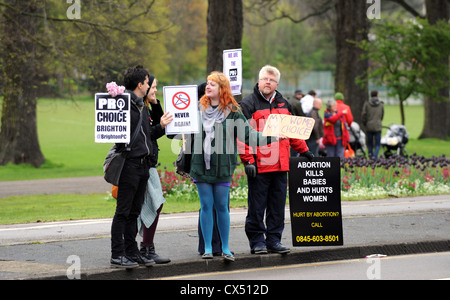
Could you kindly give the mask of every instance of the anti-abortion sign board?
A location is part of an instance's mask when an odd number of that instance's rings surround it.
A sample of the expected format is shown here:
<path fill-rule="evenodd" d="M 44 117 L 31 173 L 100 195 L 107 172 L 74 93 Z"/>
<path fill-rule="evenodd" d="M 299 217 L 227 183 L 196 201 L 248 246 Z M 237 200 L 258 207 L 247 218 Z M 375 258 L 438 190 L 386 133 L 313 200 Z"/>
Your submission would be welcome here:
<path fill-rule="evenodd" d="M 124 94 L 112 97 L 107 93 L 97 93 L 95 96 L 95 143 L 129 143 L 131 138 L 131 127 L 130 123 L 131 119 L 130 106 L 130 94 Z"/>
<path fill-rule="evenodd" d="M 310 138 L 311 133 L 314 127 L 315 121 L 313 118 L 301 117 L 291 115 L 277 114 L 270 114 L 266 122 L 263 132 L 263 136 L 285 136 L 289 138 L 300 139 L 306 140 Z"/>
<path fill-rule="evenodd" d="M 343 238 L 340 184 L 340 159 L 336 157 L 323 158 L 319 157 L 315 158 L 311 161 L 306 158 L 290 158 L 289 186 L 289 197 L 291 220 L 293 245 L 296 247 L 307 246 L 336 246 L 343 245 Z"/>
<path fill-rule="evenodd" d="M 173 121 L 166 126 L 166 134 L 169 135 L 183 134 L 198 133 L 199 129 L 198 95 L 198 87 L 195 85 L 189 85 L 187 86 L 166 86 L 163 88 L 165 111 L 173 115 Z"/>
<path fill-rule="evenodd" d="M 231 50 L 225 50 L 223 53 L 223 73 L 226 75 L 230 82 L 232 93 L 234 95 L 241 95 L 242 85 L 242 70 L 243 72 L 242 63 L 242 49 L 235 49 Z"/>

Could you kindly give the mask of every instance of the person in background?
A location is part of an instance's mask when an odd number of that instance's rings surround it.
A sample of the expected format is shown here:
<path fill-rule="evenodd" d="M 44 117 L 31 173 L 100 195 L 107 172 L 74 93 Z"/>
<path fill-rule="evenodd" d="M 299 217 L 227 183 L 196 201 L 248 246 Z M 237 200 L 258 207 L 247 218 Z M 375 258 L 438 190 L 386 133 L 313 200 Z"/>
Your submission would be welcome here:
<path fill-rule="evenodd" d="M 313 155 L 309 150 L 304 140 L 296 139 L 282 139 L 267 146 L 249 147 L 248 143 L 240 146 L 240 157 L 245 166 L 245 171 L 248 178 L 248 210 L 246 219 L 245 230 L 252 254 L 265 254 L 269 251 L 282 254 L 290 252 L 289 248 L 281 244 L 281 239 L 284 228 L 287 187 L 287 174 L 289 170 L 290 146 L 303 156 L 312 159 Z M 290 105 L 277 90 L 281 75 L 277 68 L 267 65 L 260 70 L 258 82 L 254 88 L 254 92 L 242 100 L 241 105 L 245 117 L 250 120 L 250 126 L 259 131 L 263 131 L 265 123 L 270 114 L 276 114 L 293 115 Z"/>
<path fill-rule="evenodd" d="M 332 157 L 337 157 L 344 158 L 344 154 L 345 148 L 349 140 L 349 134 L 345 116 L 348 112 L 347 110 L 341 111 L 337 111 L 337 104 L 335 100 L 328 100 L 326 110 L 324 114 L 324 129 L 323 144 L 326 146 L 327 156 Z"/>
<path fill-rule="evenodd" d="M 335 94 L 335 98 L 337 107 L 337 111 L 344 111 L 348 112 L 344 115 L 346 123 L 347 123 L 349 129 L 354 120 L 350 106 L 344 104 L 344 96 L 342 93 L 338 92 Z"/>
<path fill-rule="evenodd" d="M 362 113 L 362 124 L 367 136 L 367 142 L 369 158 L 373 157 L 377 159 L 381 145 L 382 121 L 384 117 L 384 103 L 378 99 L 378 91 L 374 89 L 371 93 L 371 99 L 364 103 Z"/>
<path fill-rule="evenodd" d="M 298 116 L 304 116 L 303 110 L 302 109 L 301 102 L 300 102 L 304 95 L 303 94 L 302 90 L 296 90 L 294 94 L 294 96 L 289 102 L 292 107 L 293 115 Z"/>
<path fill-rule="evenodd" d="M 315 97 L 316 97 L 316 93 L 314 90 L 310 90 L 307 95 L 306 95 L 300 100 L 302 109 L 304 116 L 309 116 L 312 109 L 313 109 L 313 105 Z"/>
<path fill-rule="evenodd" d="M 147 186 L 143 205 L 138 220 L 139 233 L 142 235 L 143 239 L 140 246 L 140 253 L 145 257 L 151 260 L 154 260 L 156 264 L 170 263 L 170 259 L 162 257 L 155 253 L 154 238 L 160 214 L 165 201 L 162 190 L 160 178 L 156 168 L 158 161 L 158 155 L 159 149 L 157 139 L 165 135 L 165 127 L 172 122 L 173 118 L 168 112 L 164 113 L 160 101 L 156 98 L 157 86 L 157 79 L 153 76 L 149 74 L 149 82 L 150 88 L 144 98 L 144 103 L 147 108 L 146 122 L 148 120 L 150 124 L 150 138 L 152 145 L 152 154 L 149 158 L 149 179 L 147 182 Z"/>
<path fill-rule="evenodd" d="M 320 156 L 319 155 L 319 149 L 320 141 L 324 134 L 323 129 L 323 121 L 321 117 L 320 116 L 319 112 L 322 107 L 322 100 L 319 98 L 315 98 L 313 105 L 313 108 L 310 113 L 310 117 L 314 119 L 315 120 L 315 124 L 311 134 L 310 138 L 306 141 L 309 149 L 313 154 L 316 157 Z"/>

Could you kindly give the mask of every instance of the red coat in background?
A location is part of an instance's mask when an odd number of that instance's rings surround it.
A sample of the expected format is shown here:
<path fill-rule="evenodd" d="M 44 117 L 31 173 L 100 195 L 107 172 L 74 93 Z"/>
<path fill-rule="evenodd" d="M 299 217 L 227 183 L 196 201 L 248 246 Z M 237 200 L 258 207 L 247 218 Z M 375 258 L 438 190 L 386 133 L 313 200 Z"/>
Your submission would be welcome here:
<path fill-rule="evenodd" d="M 349 128 L 354 120 L 351 110 L 350 106 L 344 104 L 342 100 L 336 100 L 337 106 L 337 111 L 341 111 L 347 110 L 347 114 L 344 115 L 345 121 L 346 121 Z"/>
<path fill-rule="evenodd" d="M 337 121 L 341 119 L 342 140 L 342 144 L 345 148 L 349 140 L 349 133 L 346 125 L 346 121 L 345 116 L 342 111 L 338 111 L 336 114 L 332 114 L 328 109 L 324 114 L 324 129 L 323 144 L 326 145 L 333 145 L 333 146 L 337 144 L 337 138 L 335 135 L 335 131 L 334 127 Z"/>

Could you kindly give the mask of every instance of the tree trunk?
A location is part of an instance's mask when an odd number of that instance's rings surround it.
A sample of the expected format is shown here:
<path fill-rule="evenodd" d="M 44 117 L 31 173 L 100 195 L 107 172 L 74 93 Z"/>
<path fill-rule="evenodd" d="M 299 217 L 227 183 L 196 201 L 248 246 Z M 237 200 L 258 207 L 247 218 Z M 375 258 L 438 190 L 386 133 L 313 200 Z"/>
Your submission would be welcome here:
<path fill-rule="evenodd" d="M 400 105 L 401 124 L 401 125 L 405 126 L 406 125 L 405 114 L 404 105 L 404 101 L 406 101 L 406 99 L 401 99 L 400 97 L 399 101 Z"/>
<path fill-rule="evenodd" d="M 207 59 L 207 70 L 208 74 L 213 71 L 223 71 L 223 50 L 238 49 L 242 48 L 243 24 L 243 5 L 242 0 L 209 0 L 207 23 L 208 30 L 207 39 L 208 48 Z"/>
<path fill-rule="evenodd" d="M 426 138 L 436 138 L 445 140 L 448 137 L 450 137 L 450 114 L 449 89 L 447 84 L 447 87 L 442 89 L 439 93 L 441 97 L 447 98 L 447 101 L 436 101 L 430 97 L 425 97 L 425 118 L 423 131 L 419 138 L 421 139 Z M 450 16 L 449 11 L 449 4 L 448 0 L 426 0 L 427 17 L 430 25 L 433 25 L 440 20 L 449 20 Z M 436 62 L 442 71 L 441 74 L 449 81 L 449 62 L 448 58 L 443 61 L 438 61 Z"/>
<path fill-rule="evenodd" d="M 361 75 L 367 72 L 369 64 L 367 59 L 361 60 L 360 58 L 364 51 L 351 42 L 360 42 L 368 38 L 369 26 L 369 21 L 367 15 L 368 6 L 366 1 L 356 0 L 337 0 L 336 9 L 337 20 L 336 37 L 336 49 L 337 55 L 335 81 L 335 86 L 336 92 L 342 92 L 345 98 L 344 102 L 351 107 L 355 122 L 361 123 L 361 118 L 363 103 L 368 100 L 368 83 L 363 86 L 356 83 L 356 78 Z"/>
<path fill-rule="evenodd" d="M 11 10 L 6 14 L 8 18 L 2 27 L 2 55 L 1 59 L 3 67 L 4 86 L 0 138 L 0 166 L 8 163 L 19 164 L 30 164 L 38 168 L 44 163 L 44 157 L 39 146 L 36 121 L 36 110 L 37 102 L 36 97 L 37 85 L 35 81 L 37 74 L 36 42 L 32 39 L 36 36 L 38 25 L 38 19 L 29 15 L 38 13 L 40 4 L 36 0 L 24 2 L 17 6 L 17 1 L 5 1 L 13 7 L 21 10 Z"/>

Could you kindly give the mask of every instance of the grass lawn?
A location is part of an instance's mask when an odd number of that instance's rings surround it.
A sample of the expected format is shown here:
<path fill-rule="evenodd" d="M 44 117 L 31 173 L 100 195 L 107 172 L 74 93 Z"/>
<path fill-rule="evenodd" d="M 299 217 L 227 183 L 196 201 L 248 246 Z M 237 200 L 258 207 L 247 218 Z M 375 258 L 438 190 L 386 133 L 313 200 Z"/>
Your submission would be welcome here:
<path fill-rule="evenodd" d="M 21 224 L 40 222 L 48 222 L 66 220 L 97 219 L 104 218 L 112 218 L 114 215 L 117 201 L 106 194 L 74 195 L 76 194 L 52 195 L 38 195 L 0 198 L 0 225 Z M 164 206 L 163 213 L 166 214 L 178 212 L 187 212 L 200 210 L 200 202 L 184 201 L 173 201 L 168 199 Z"/>
<path fill-rule="evenodd" d="M 102 195 L 98 194 L 86 195 L 72 195 L 41 195 L 31 196 L 9 197 L 0 199 L 0 224 L 16 224 L 40 222 L 46 222 L 64 220 L 100 218 L 110 218 L 114 215 L 115 207 L 115 202 L 111 201 L 107 201 L 106 194 Z"/>

